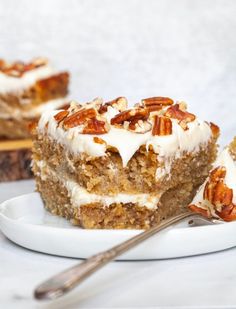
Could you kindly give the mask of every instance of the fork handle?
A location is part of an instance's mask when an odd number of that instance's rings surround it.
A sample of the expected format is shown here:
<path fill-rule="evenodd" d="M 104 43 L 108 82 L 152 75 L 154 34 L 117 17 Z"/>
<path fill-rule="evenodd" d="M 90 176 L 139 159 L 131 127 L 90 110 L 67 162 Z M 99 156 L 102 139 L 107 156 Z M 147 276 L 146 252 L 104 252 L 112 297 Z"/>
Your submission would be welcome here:
<path fill-rule="evenodd" d="M 186 212 L 162 221 L 160 224 L 156 225 L 149 229 L 108 250 L 97 254 L 89 258 L 81 263 L 74 266 L 52 277 L 41 284 L 35 289 L 34 293 L 34 297 L 39 300 L 44 299 L 54 299 L 59 297 L 71 290 L 85 279 L 91 275 L 96 271 L 106 264 L 130 249 L 136 246 L 160 231 L 186 218 L 191 217 L 198 217 L 200 215 L 188 212 Z"/>

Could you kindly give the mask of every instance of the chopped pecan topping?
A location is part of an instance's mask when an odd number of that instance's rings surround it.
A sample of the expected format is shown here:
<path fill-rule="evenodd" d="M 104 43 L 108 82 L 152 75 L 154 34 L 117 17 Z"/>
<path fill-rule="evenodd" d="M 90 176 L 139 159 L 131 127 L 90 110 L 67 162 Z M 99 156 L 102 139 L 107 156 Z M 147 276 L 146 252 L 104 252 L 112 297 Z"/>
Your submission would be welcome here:
<path fill-rule="evenodd" d="M 187 123 L 194 121 L 196 118 L 196 116 L 195 115 L 188 112 L 182 109 L 180 104 L 176 104 L 168 108 L 166 112 L 165 111 L 165 116 L 175 119 L 179 120 L 179 124 L 184 130 L 188 130 Z"/>
<path fill-rule="evenodd" d="M 69 112 L 66 110 L 62 110 L 64 111 L 61 111 L 55 115 L 54 114 L 54 118 L 58 123 L 62 121 L 68 116 Z"/>
<path fill-rule="evenodd" d="M 109 106 L 113 107 L 120 111 L 120 112 L 125 110 L 127 107 L 127 99 L 124 97 L 119 97 L 111 101 L 107 102 L 100 106 L 99 110 L 98 110 L 100 114 L 107 112 Z"/>
<path fill-rule="evenodd" d="M 156 135 L 163 136 L 172 134 L 172 123 L 171 119 L 163 116 L 157 116 L 157 114 L 154 118 L 154 123 L 152 131 L 152 135 Z"/>
<path fill-rule="evenodd" d="M 108 127 L 106 122 L 101 120 L 95 119 L 97 118 L 92 118 L 87 121 L 83 129 L 82 133 L 85 134 L 103 134 L 108 132 L 109 131 L 109 127 Z"/>
<path fill-rule="evenodd" d="M 102 139 L 98 137 L 95 136 L 93 139 L 95 143 L 100 144 L 106 144 L 106 142 Z"/>
<path fill-rule="evenodd" d="M 143 108 L 133 108 L 135 109 L 131 109 L 121 112 L 111 119 L 111 123 L 112 125 L 121 126 L 123 125 L 125 129 L 132 130 L 130 131 L 134 131 L 137 133 L 144 133 L 150 130 L 151 130 L 151 125 L 147 120 L 149 116 L 149 112 L 147 109 Z"/>
<path fill-rule="evenodd" d="M 147 109 L 141 108 L 137 108 L 135 109 L 131 109 L 121 112 L 111 119 L 111 124 L 114 125 L 120 125 L 124 123 L 126 121 L 130 121 L 128 122 L 139 120 L 139 119 L 143 120 L 147 120 L 149 115 L 149 113 Z"/>
<path fill-rule="evenodd" d="M 195 115 L 185 111 L 185 110 L 180 109 L 180 104 L 176 104 L 168 108 L 165 114 L 167 116 L 171 118 L 173 118 L 179 120 L 184 120 L 190 122 L 195 120 Z"/>
<path fill-rule="evenodd" d="M 212 133 L 215 138 L 218 138 L 220 133 L 220 131 L 219 127 L 215 124 L 211 122 L 210 121 L 210 126 Z"/>
<path fill-rule="evenodd" d="M 64 128 L 72 128 L 83 124 L 90 119 L 95 118 L 97 114 L 95 109 L 94 108 L 90 108 L 88 109 L 82 109 L 75 113 L 67 117 L 64 121 Z"/>
<path fill-rule="evenodd" d="M 152 126 L 152 124 L 150 122 L 141 120 L 142 119 L 134 119 L 129 122 L 125 122 L 124 125 L 125 128 L 136 133 L 145 133 L 151 130 Z"/>

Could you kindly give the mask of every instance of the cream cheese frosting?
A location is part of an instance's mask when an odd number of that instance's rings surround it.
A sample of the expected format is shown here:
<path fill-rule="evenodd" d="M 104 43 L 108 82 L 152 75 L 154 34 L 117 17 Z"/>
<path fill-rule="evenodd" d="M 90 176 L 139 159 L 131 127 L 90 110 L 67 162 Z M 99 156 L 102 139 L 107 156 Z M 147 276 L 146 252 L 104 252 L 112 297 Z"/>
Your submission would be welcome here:
<path fill-rule="evenodd" d="M 104 205 L 104 206 L 108 206 L 114 203 L 121 203 L 125 204 L 128 203 L 132 203 L 136 204 L 140 207 L 146 207 L 149 209 L 156 209 L 158 206 L 159 198 L 158 194 L 154 196 L 149 194 L 131 194 L 121 193 L 114 195 L 100 195 L 88 192 L 85 188 L 81 187 L 78 183 L 68 178 L 64 175 L 59 175 L 49 167 L 45 161 L 41 160 L 42 161 L 35 161 L 34 164 L 36 164 L 40 171 L 40 177 L 44 180 L 51 177 L 55 178 L 61 182 L 62 182 L 65 187 L 68 191 L 71 202 L 74 207 L 80 207 L 81 205 L 93 203 L 100 203 Z"/>
<path fill-rule="evenodd" d="M 50 137 L 66 147 L 72 154 L 87 153 L 88 155 L 98 157 L 106 155 L 106 145 L 95 143 L 93 138 L 96 136 L 103 139 L 108 145 L 116 148 L 121 156 L 124 168 L 128 163 L 129 161 L 138 149 L 143 145 L 145 145 L 147 149 L 152 144 L 155 154 L 156 152 L 160 161 L 161 161 L 167 158 L 179 158 L 183 152 L 189 152 L 198 151 L 201 146 L 207 144 L 212 135 L 211 127 L 205 122 L 197 118 L 188 124 L 189 130 L 183 130 L 176 119 L 172 119 L 172 134 L 164 136 L 153 136 L 151 131 L 142 134 L 129 131 L 123 128 L 111 127 L 108 133 L 100 135 L 81 134 L 81 127 L 76 127 L 65 130 L 60 127 L 54 118 L 54 116 L 60 111 L 48 111 L 41 116 L 38 127 L 39 132 L 44 133 L 46 129 L 47 133 Z M 119 112 L 110 106 L 105 116 L 109 119 Z M 157 171 L 161 174 L 164 171 Z M 48 123 L 47 128 L 44 127 Z"/>
<path fill-rule="evenodd" d="M 55 74 L 55 70 L 49 65 L 44 65 L 24 73 L 21 78 L 7 75 L 1 72 L 0 73 L 0 92 L 3 93 L 18 92 L 22 90 L 26 89 L 35 84 L 35 82 L 41 79 L 47 78 Z"/>

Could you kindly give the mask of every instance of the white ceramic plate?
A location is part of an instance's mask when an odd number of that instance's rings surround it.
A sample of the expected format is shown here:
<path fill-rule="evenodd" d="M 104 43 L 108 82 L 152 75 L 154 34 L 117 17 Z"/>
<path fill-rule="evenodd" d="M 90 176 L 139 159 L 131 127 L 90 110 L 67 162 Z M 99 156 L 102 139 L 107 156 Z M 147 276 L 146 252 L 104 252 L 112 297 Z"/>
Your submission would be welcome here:
<path fill-rule="evenodd" d="M 31 193 L 8 200 L 1 204 L 0 209 L 0 227 L 3 233 L 12 241 L 26 248 L 44 253 L 77 258 L 85 258 L 116 245 L 141 232 L 140 230 L 86 230 L 73 226 L 66 220 L 50 214 L 44 210 L 42 201 L 38 193 Z M 188 221 L 186 221 L 165 230 L 120 257 L 123 260 L 137 260 L 154 259 L 171 258 L 202 254 L 218 251 L 236 246 L 236 222 L 226 223 L 214 225 L 208 225 L 193 227 L 188 227 Z"/>

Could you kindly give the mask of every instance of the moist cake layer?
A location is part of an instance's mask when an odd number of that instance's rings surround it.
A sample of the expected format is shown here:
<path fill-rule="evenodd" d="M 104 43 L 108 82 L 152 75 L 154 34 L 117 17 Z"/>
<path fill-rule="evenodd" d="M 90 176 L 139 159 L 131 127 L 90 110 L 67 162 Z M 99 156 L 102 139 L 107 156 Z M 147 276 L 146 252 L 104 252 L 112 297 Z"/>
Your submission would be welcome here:
<path fill-rule="evenodd" d="M 84 153 L 74 156 L 59 144 L 45 136 L 40 136 L 34 141 L 34 145 L 37 155 L 37 160 L 45 160 L 50 167 L 58 173 L 63 169 L 63 173 L 90 192 L 101 194 L 105 194 L 108 192 L 111 194 L 118 194 L 119 192 L 138 193 L 154 193 L 158 191 L 164 191 L 170 188 L 187 182 L 192 183 L 201 184 L 207 176 L 212 162 L 215 158 L 216 154 L 216 145 L 213 139 L 203 146 L 193 154 L 185 152 L 180 159 L 172 157 L 166 159 L 166 162 L 158 162 L 157 154 L 150 150 L 147 152 L 144 147 L 139 148 L 130 160 L 124 169 L 121 158 L 118 152 L 108 150 L 105 157 L 92 157 Z M 161 170 L 161 172 L 156 171 Z"/>
<path fill-rule="evenodd" d="M 163 194 L 159 206 L 154 208 L 148 208 L 137 203 L 127 202 L 120 203 L 114 202 L 108 206 L 104 206 L 104 203 L 91 201 L 88 203 L 77 206 L 73 199 L 70 192 L 62 181 L 57 177 L 52 176 L 47 178 L 41 178 L 40 176 L 36 176 L 37 190 L 40 192 L 46 208 L 48 210 L 53 214 L 58 215 L 70 220 L 75 225 L 90 229 L 93 228 L 112 228 L 116 229 L 121 228 L 131 228 L 135 229 L 144 228 L 148 228 L 166 218 L 181 212 L 185 209 L 183 205 L 187 205 L 192 198 L 193 189 L 192 184 L 186 184 L 170 190 Z M 175 206 L 179 204 L 179 208 Z M 76 198 L 79 199 L 80 195 Z"/>
<path fill-rule="evenodd" d="M 174 104 L 172 100 L 168 98 L 155 97 L 146 99 L 131 109 L 127 109 L 125 98 L 118 98 L 110 102 L 104 103 L 99 98 L 83 106 L 72 102 L 68 110 L 44 113 L 34 131 L 35 137 L 33 155 L 34 160 L 33 169 L 36 176 L 37 187 L 43 198 L 46 208 L 52 212 L 64 216 L 77 224 L 87 228 L 146 228 L 175 213 L 181 212 L 186 205 L 190 202 L 198 187 L 204 181 L 216 155 L 216 142 L 219 132 L 216 126 L 199 120 L 196 116 L 187 112 L 185 104 L 181 101 Z"/>

